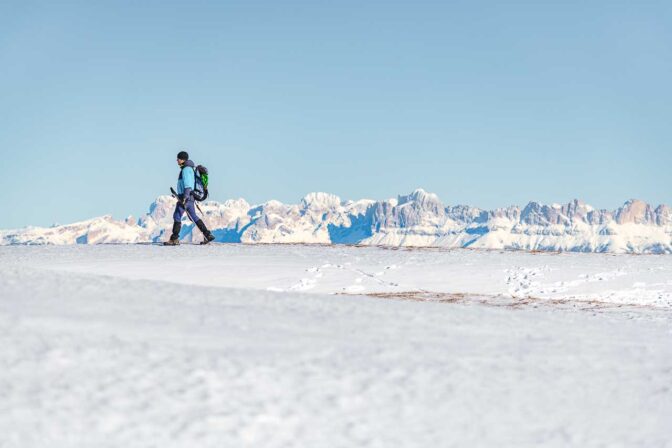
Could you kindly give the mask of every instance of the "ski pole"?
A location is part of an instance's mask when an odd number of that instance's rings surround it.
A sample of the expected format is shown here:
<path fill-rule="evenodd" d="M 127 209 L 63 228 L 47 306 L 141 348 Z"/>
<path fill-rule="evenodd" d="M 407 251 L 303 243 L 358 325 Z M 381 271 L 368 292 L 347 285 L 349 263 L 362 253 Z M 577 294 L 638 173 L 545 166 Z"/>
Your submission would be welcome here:
<path fill-rule="evenodd" d="M 210 228 L 206 220 L 206 215 L 202 210 L 197 202 L 194 202 L 195 205 L 198 210 L 201 214 L 201 218 L 206 226 L 206 227 Z"/>
<path fill-rule="evenodd" d="M 201 209 L 198 203 L 196 201 L 195 203 L 196 207 L 200 213 L 204 216 L 205 216 L 204 212 Z"/>

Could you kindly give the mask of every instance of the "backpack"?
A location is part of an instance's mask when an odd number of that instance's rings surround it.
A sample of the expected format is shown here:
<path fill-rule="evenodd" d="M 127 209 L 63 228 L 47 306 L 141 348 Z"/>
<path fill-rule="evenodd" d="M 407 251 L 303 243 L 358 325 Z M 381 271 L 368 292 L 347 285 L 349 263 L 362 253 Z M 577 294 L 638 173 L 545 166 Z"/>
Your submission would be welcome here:
<path fill-rule="evenodd" d="M 204 201 L 208 196 L 208 184 L 209 180 L 208 175 L 208 170 L 205 166 L 199 165 L 194 169 L 195 177 L 195 187 L 192 193 L 192 195 L 196 201 Z"/>

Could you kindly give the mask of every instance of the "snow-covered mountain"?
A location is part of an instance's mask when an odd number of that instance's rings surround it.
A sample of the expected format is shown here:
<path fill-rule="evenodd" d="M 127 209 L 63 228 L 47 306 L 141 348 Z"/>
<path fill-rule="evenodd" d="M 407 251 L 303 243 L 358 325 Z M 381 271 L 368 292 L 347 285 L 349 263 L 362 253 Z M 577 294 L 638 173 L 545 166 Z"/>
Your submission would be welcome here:
<path fill-rule="evenodd" d="M 672 208 L 663 204 L 655 208 L 641 200 L 629 200 L 616 211 L 598 210 L 578 200 L 562 205 L 531 202 L 524 207 L 513 206 L 489 211 L 463 205 L 445 206 L 435 194 L 419 189 L 410 194 L 382 201 L 367 200 L 343 201 L 335 195 L 324 193 L 310 193 L 297 204 L 285 204 L 273 200 L 259 205 L 251 205 L 243 199 L 229 200 L 222 203 L 211 201 L 201 204 L 205 221 L 220 242 L 264 243 L 305 243 L 478 248 L 627 253 L 672 253 Z M 166 240 L 171 227 L 175 200 L 169 196 L 160 196 L 150 207 L 148 213 L 136 221 L 132 217 L 119 222 L 107 216 L 64 226 L 0 231 L 0 245 L 17 244 L 84 244 L 153 242 Z M 181 238 L 185 241 L 200 240 L 200 234 L 185 217 Z"/>

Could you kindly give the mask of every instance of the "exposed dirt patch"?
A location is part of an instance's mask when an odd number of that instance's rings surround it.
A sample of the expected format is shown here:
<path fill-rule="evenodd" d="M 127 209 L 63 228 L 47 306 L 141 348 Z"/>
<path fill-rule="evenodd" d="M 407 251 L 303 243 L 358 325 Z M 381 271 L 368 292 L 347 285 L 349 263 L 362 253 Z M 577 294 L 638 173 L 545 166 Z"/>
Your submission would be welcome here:
<path fill-rule="evenodd" d="M 547 307 L 592 311 L 599 310 L 646 310 L 664 312 L 656 307 L 645 305 L 616 303 L 596 300 L 547 299 L 530 296 L 515 296 L 493 295 L 462 293 L 449 293 L 425 291 L 403 291 L 401 292 L 389 292 L 369 293 L 363 295 L 383 299 L 387 299 L 460 304 L 479 304 L 489 306 L 517 309 Z M 359 294 L 342 294 L 346 295 L 361 295 Z"/>

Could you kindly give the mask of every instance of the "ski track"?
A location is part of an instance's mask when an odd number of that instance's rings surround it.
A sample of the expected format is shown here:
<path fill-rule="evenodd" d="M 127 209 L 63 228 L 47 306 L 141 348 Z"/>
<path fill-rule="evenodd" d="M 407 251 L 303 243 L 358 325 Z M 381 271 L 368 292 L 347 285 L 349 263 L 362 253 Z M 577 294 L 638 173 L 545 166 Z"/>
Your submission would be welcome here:
<path fill-rule="evenodd" d="M 380 249 L 220 246 L 165 248 L 146 246 L 0 248 L 0 447 L 151 447 L 235 446 L 276 447 L 577 446 L 672 447 L 672 327 L 670 316 L 670 257 L 619 257 L 478 252 L 385 251 Z M 597 297 L 655 307 L 635 312 L 591 312 L 554 309 L 510 309 L 327 295 L 336 294 L 423 290 L 575 298 L 582 301 Z M 179 261 L 190 255 L 195 262 L 186 268 Z"/>

